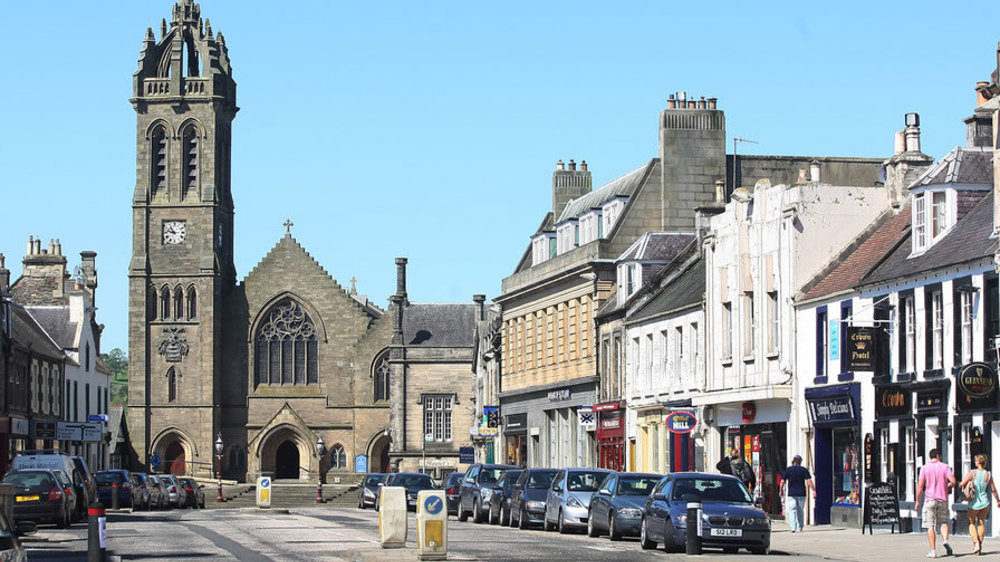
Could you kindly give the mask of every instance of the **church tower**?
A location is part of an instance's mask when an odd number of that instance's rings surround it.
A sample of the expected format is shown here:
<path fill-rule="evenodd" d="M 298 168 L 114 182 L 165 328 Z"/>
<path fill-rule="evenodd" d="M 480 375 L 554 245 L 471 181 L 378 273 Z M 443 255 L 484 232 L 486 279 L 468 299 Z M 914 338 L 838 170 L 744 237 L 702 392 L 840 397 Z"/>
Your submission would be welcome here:
<path fill-rule="evenodd" d="M 223 33 L 213 31 L 210 21 L 201 19 L 200 6 L 191 0 L 179 0 L 173 7 L 169 24 L 163 19 L 158 38 L 147 28 L 134 78 L 131 102 L 137 114 L 137 173 L 133 199 L 133 252 L 129 268 L 130 299 L 129 338 L 129 421 L 136 452 L 145 462 L 155 455 L 161 461 L 159 471 L 175 469 L 184 462 L 187 474 L 209 474 L 213 460 L 213 444 L 222 427 L 221 415 L 223 302 L 235 283 L 232 236 L 234 210 L 230 184 L 231 124 L 236 112 L 236 88 Z"/>

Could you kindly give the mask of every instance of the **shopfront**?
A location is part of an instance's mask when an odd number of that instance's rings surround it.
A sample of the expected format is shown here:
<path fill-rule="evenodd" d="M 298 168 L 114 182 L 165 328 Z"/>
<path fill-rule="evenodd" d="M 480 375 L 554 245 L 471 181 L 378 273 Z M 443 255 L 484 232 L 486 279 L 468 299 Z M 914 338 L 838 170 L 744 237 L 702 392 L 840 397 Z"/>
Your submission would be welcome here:
<path fill-rule="evenodd" d="M 860 419 L 860 383 L 844 384 L 806 388 L 805 393 L 810 421 L 814 434 L 813 451 L 814 463 L 813 467 L 816 496 L 814 515 L 816 524 L 833 524 L 854 527 L 860 526 L 861 517 L 862 465 Z"/>
<path fill-rule="evenodd" d="M 597 425 L 596 434 L 599 450 L 599 467 L 617 471 L 624 471 L 624 430 L 625 412 L 622 401 L 616 401 L 593 405 L 592 410 L 597 417 Z"/>
<path fill-rule="evenodd" d="M 508 415 L 504 416 L 503 432 L 506 443 L 506 457 L 503 461 L 507 463 L 522 466 L 526 466 L 528 455 L 528 434 L 527 413 L 517 414 Z"/>
<path fill-rule="evenodd" d="M 992 458 L 992 440 L 987 438 L 992 432 L 993 423 L 999 419 L 997 402 L 998 394 L 997 374 L 994 367 L 985 363 L 972 363 L 955 369 L 956 373 L 955 394 L 955 414 L 954 426 L 956 433 L 953 455 L 956 460 L 953 468 L 957 478 L 961 478 L 975 467 L 974 458 L 976 454 L 985 454 L 988 458 Z"/>
<path fill-rule="evenodd" d="M 783 513 L 780 485 L 780 475 L 786 466 L 787 452 L 787 432 L 790 402 L 782 398 L 716 405 L 716 421 L 722 436 L 720 456 L 724 456 L 730 447 L 737 447 L 742 453 L 743 458 L 750 461 L 756 477 L 757 485 L 753 492 L 755 497 L 763 498 L 763 509 L 771 515 L 779 515 Z"/>
<path fill-rule="evenodd" d="M 873 410 L 875 414 L 872 454 L 873 458 L 872 481 L 895 484 L 900 502 L 913 501 L 917 475 L 916 470 L 917 453 L 916 440 L 916 421 L 914 417 L 912 390 L 905 385 L 897 384 L 875 386 Z"/>

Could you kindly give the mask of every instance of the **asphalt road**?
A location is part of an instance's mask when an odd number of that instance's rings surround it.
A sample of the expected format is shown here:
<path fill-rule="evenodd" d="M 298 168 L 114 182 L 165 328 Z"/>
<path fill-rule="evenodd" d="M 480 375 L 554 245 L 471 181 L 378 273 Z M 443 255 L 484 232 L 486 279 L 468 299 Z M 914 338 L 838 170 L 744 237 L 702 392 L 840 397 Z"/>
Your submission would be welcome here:
<path fill-rule="evenodd" d="M 292 509 L 291 514 L 263 513 L 246 513 L 234 510 L 180 510 L 152 513 L 108 514 L 108 542 L 111 551 L 123 560 L 196 560 L 200 559 L 254 561 L 376 560 L 415 560 L 415 532 L 411 513 L 407 549 L 383 551 L 378 542 L 376 513 L 371 510 L 316 508 Z M 641 550 L 636 540 L 612 542 L 606 538 L 592 539 L 582 533 L 566 535 L 538 530 L 523 531 L 504 527 L 458 522 L 452 518 L 449 522 L 450 556 L 452 560 L 628 561 L 681 559 L 681 555 Z M 27 543 L 31 560 L 86 560 L 86 524 L 77 524 L 66 531 L 43 526 L 36 536 L 47 541 Z M 746 554 L 731 556 L 718 554 L 711 558 L 748 560 L 755 557 Z"/>

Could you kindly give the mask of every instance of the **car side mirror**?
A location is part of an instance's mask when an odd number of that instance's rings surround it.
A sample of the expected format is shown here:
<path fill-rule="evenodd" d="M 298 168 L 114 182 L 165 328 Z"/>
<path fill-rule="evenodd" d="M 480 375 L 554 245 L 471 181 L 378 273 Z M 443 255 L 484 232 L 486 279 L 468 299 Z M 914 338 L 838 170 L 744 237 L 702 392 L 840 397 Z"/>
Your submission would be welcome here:
<path fill-rule="evenodd" d="M 21 536 L 35 533 L 37 530 L 37 526 L 36 522 L 32 521 L 23 520 L 17 522 L 16 527 L 16 535 Z"/>
<path fill-rule="evenodd" d="M 754 504 L 762 509 L 764 505 L 764 498 L 762 497 L 756 497 L 754 500 Z"/>
<path fill-rule="evenodd" d="M 666 499 L 665 495 L 661 493 L 657 493 L 652 495 L 652 499 L 655 501 L 665 501 Z"/>
<path fill-rule="evenodd" d="M 557 492 L 557 493 L 562 491 L 562 487 L 557 485 L 552 487 L 552 491 Z"/>

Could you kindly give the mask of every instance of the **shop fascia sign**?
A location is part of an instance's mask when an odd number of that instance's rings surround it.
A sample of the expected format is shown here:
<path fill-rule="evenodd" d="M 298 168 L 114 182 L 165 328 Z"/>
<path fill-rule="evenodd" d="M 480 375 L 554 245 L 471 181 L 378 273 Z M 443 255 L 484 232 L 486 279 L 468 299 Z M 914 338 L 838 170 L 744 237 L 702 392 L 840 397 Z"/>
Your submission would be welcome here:
<path fill-rule="evenodd" d="M 582 406 L 577 409 L 578 422 L 581 427 L 589 431 L 596 429 L 596 418 L 597 416 L 592 407 L 588 406 Z"/>
<path fill-rule="evenodd" d="M 572 393 L 571 389 L 561 389 L 557 390 L 554 390 L 547 393 L 547 397 L 549 401 L 553 402 L 570 400 L 572 397 Z"/>
<path fill-rule="evenodd" d="M 690 433 L 694 429 L 697 424 L 697 419 L 692 411 L 675 411 L 665 416 L 664 422 L 668 430 L 673 433 L 682 434 Z"/>
<path fill-rule="evenodd" d="M 854 419 L 853 399 L 849 396 L 835 396 L 826 398 L 814 398 L 809 400 L 809 409 L 814 423 L 826 423 L 840 421 L 850 421 Z"/>

